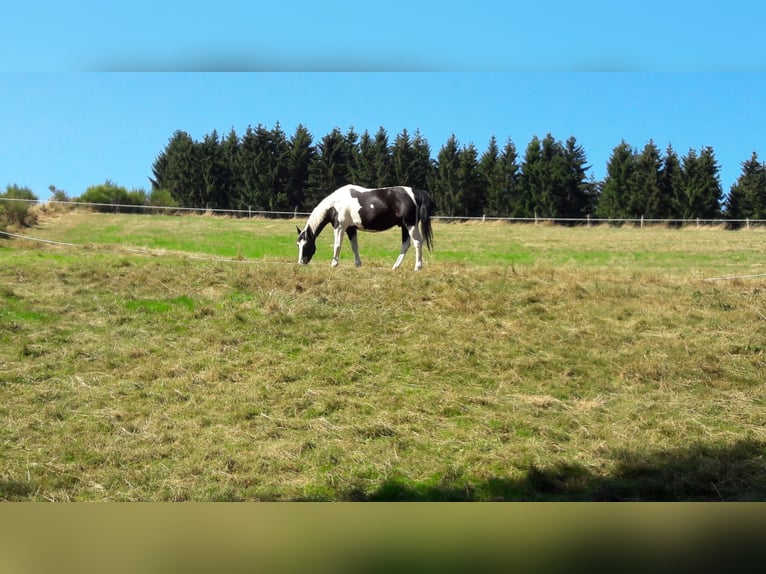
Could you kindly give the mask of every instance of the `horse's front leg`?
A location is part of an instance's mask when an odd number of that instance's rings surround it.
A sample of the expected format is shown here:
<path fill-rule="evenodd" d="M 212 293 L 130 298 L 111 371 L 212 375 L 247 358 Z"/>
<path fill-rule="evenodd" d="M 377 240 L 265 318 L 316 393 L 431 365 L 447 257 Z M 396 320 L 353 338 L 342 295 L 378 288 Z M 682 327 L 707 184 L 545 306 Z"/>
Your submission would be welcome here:
<path fill-rule="evenodd" d="M 355 262 L 355 267 L 361 267 L 362 263 L 359 255 L 357 237 L 357 229 L 354 227 L 349 227 L 346 231 L 354 254 Z"/>
<path fill-rule="evenodd" d="M 393 269 L 398 269 L 402 262 L 410 246 L 410 234 L 406 227 L 402 227 L 402 240 L 401 251 L 394 264 Z"/>
<path fill-rule="evenodd" d="M 343 230 L 341 226 L 337 226 L 339 227 L 334 228 L 334 236 L 333 257 L 331 263 L 332 267 L 337 267 L 339 263 L 339 257 L 342 244 L 343 234 Z"/>

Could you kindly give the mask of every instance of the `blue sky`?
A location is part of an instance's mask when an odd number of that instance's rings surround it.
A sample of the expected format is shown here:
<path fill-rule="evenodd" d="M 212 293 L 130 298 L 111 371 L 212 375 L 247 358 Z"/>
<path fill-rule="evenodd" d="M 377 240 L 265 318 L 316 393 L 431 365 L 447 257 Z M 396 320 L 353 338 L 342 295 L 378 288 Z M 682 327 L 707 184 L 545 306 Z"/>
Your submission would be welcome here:
<path fill-rule="evenodd" d="M 280 123 L 288 135 L 302 122 L 318 140 L 334 127 L 374 132 L 383 125 L 392 140 L 403 129 L 422 132 L 435 154 L 451 134 L 482 152 L 492 134 L 503 144 L 510 137 L 522 155 L 531 137 L 549 134 L 562 141 L 573 135 L 584 148 L 595 178 L 602 178 L 613 148 L 623 140 L 640 150 L 651 138 L 663 151 L 670 143 L 679 155 L 711 145 L 721 166 L 721 182 L 726 193 L 753 151 L 766 161 L 766 84 L 761 33 L 766 5 L 734 0 L 725 5 L 707 1 L 669 3 L 652 0 L 634 4 L 599 1 L 533 6 L 528 2 L 421 2 L 390 0 L 379 5 L 360 2 L 284 2 L 274 6 L 222 1 L 210 7 L 190 8 L 171 2 L 151 5 L 142 1 L 124 5 L 89 2 L 50 6 L 33 0 L 9 7 L 0 41 L 0 187 L 12 183 L 30 187 L 43 200 L 52 184 L 74 196 L 107 179 L 129 188 L 149 188 L 150 166 L 176 129 L 200 138 L 211 131 L 243 133 L 248 125 Z"/>

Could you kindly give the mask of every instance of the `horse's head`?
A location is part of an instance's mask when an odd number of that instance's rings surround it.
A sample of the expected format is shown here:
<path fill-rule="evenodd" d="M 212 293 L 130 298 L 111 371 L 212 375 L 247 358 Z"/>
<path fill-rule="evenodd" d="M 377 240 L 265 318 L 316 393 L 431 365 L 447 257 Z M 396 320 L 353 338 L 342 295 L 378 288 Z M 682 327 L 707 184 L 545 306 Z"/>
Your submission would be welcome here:
<path fill-rule="evenodd" d="M 298 232 L 298 238 L 297 242 L 298 250 L 298 264 L 308 264 L 316 251 L 315 236 L 311 228 L 307 226 L 305 230 L 296 227 Z"/>

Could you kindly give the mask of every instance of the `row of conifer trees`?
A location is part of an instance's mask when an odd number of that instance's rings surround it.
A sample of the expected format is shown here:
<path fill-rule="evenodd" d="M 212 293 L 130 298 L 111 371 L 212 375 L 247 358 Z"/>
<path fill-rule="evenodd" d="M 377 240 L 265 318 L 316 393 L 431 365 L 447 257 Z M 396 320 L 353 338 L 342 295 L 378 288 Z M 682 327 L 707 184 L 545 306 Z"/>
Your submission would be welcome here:
<path fill-rule="evenodd" d="M 179 206 L 215 209 L 286 211 L 308 211 L 329 192 L 349 182 L 369 187 L 408 185 L 429 190 L 437 203 L 439 215 L 565 218 L 659 218 L 666 219 L 763 218 L 766 214 L 766 168 L 755 153 L 742 164 L 742 174 L 725 197 L 720 182 L 720 170 L 712 146 L 680 156 L 669 144 L 663 153 L 651 140 L 639 151 L 623 140 L 613 149 L 603 182 L 593 179 L 584 149 L 573 136 L 562 142 L 549 135 L 531 138 L 521 156 L 510 138 L 501 146 L 493 135 L 481 154 L 473 143 L 461 144 L 453 134 L 435 154 L 421 133 L 404 130 L 391 140 L 383 126 L 374 134 L 334 129 L 317 141 L 303 124 L 288 136 L 277 123 L 273 128 L 249 126 L 241 136 L 232 129 L 225 137 L 214 131 L 197 141 L 184 131 L 176 131 L 152 164 L 152 193 L 167 193 Z"/>

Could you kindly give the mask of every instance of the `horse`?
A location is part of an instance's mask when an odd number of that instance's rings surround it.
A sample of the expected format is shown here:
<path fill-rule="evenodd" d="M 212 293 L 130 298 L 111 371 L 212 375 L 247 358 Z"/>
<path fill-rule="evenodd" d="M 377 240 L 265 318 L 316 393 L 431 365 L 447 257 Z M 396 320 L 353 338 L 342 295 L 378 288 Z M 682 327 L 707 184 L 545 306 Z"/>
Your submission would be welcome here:
<path fill-rule="evenodd" d="M 298 264 L 308 264 L 316 250 L 316 239 L 327 224 L 332 224 L 334 231 L 334 245 L 331 266 L 337 268 L 344 231 L 349 237 L 357 268 L 361 265 L 357 241 L 357 230 L 370 231 L 384 231 L 398 225 L 401 229 L 402 237 L 401 251 L 392 268 L 398 269 L 412 242 L 416 252 L 415 271 L 422 269 L 422 245 L 424 241 L 428 249 L 432 250 L 432 235 L 431 218 L 436 206 L 426 191 L 404 186 L 369 188 L 348 184 L 337 189 L 320 201 L 312 211 L 303 230 L 296 226 L 298 233 Z"/>

